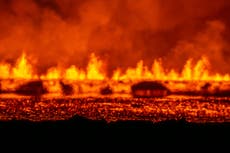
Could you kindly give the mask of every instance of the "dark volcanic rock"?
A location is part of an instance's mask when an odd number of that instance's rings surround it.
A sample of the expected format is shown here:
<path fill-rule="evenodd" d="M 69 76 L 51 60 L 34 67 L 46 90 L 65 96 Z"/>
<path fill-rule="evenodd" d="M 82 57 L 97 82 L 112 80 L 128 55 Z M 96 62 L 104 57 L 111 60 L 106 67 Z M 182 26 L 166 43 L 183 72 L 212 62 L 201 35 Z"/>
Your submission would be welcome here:
<path fill-rule="evenodd" d="M 211 94 L 210 89 L 212 85 L 211 83 L 206 83 L 202 86 L 201 87 L 201 94 L 205 96 L 207 96 Z"/>
<path fill-rule="evenodd" d="M 208 90 L 209 90 L 212 85 L 211 83 L 205 83 L 201 88 L 201 90 L 207 91 Z"/>
<path fill-rule="evenodd" d="M 69 129 L 74 128 L 72 129 L 87 128 L 102 128 L 106 126 L 107 124 L 108 123 L 104 120 L 93 120 L 80 116 L 76 115 L 71 118 L 66 120 L 46 121 L 39 121 L 21 120 L 17 120 L 15 119 L 7 121 L 1 121 L 0 119 L 0 129 L 3 128 L 16 128 L 14 129 L 23 128 L 65 128 Z"/>
<path fill-rule="evenodd" d="M 200 94 L 204 96 L 212 96 L 221 97 L 230 96 L 230 90 L 224 89 L 226 90 L 222 90 L 221 91 L 220 86 L 218 86 L 211 90 L 212 84 L 210 83 L 205 83 L 201 88 L 201 92 Z"/>
<path fill-rule="evenodd" d="M 62 93 L 66 95 L 70 95 L 74 93 L 74 91 L 73 86 L 69 84 L 65 84 L 63 81 L 60 81 L 61 89 L 62 89 Z"/>
<path fill-rule="evenodd" d="M 152 121 L 138 120 L 129 120 L 117 121 L 108 123 L 104 120 L 94 120 L 83 117 L 76 115 L 71 118 L 66 120 L 48 121 L 43 121 L 37 122 L 26 120 L 18 120 L 0 121 L 0 129 L 3 128 L 38 128 L 42 127 L 51 128 L 51 127 L 56 128 L 66 128 L 70 129 L 71 128 L 75 129 L 80 128 L 133 128 L 150 128 L 148 129 L 157 128 L 166 128 L 170 129 L 175 128 L 186 128 L 190 129 L 195 128 L 225 128 L 229 129 L 230 125 L 230 123 L 229 122 L 221 123 L 215 122 L 217 123 L 197 123 L 187 122 L 187 121 L 183 119 L 179 120 L 168 120 L 155 123 L 151 122 Z"/>
<path fill-rule="evenodd" d="M 190 123 L 183 121 L 178 121 L 172 120 L 166 121 L 159 123 L 154 123 L 147 121 L 120 121 L 109 123 L 104 122 L 106 121 L 91 120 L 80 116 L 76 116 L 69 120 L 37 122 L 19 120 L 5 121 L 0 121 L 1 137 L 4 140 L 17 140 L 24 138 L 30 142 L 35 139 L 41 141 L 49 140 L 47 144 L 51 142 L 55 142 L 55 144 L 63 144 L 63 142 L 68 142 L 68 147 L 70 142 L 74 142 L 78 141 L 88 143 L 92 142 L 94 145 L 96 141 L 102 144 L 106 144 L 103 142 L 121 142 L 122 144 L 126 144 L 131 142 L 133 144 L 138 144 L 144 143 L 145 145 L 149 143 L 158 142 L 162 144 L 176 142 L 176 144 L 183 142 L 198 141 L 202 144 L 207 141 L 205 140 L 210 140 L 210 136 L 215 138 L 215 139 L 211 139 L 212 143 L 215 140 L 219 141 L 224 140 L 229 137 L 229 131 L 230 123 L 201 123 L 203 124 L 195 123 Z M 13 138 L 9 137 L 13 135 Z M 16 141 L 17 145 L 19 141 Z M 6 139 L 4 137 L 6 134 Z"/>
<path fill-rule="evenodd" d="M 44 89 L 43 82 L 40 80 L 36 81 L 31 81 L 18 87 L 15 91 L 16 94 L 31 95 L 38 96 L 36 95 L 41 95 L 49 92 L 47 90 L 45 87 Z"/>
<path fill-rule="evenodd" d="M 140 82 L 131 86 L 131 90 L 134 97 L 160 97 L 168 95 L 170 91 L 169 90 L 169 89 L 162 84 L 158 82 L 152 81 L 143 81 L 141 82 Z"/>
<path fill-rule="evenodd" d="M 105 87 L 100 90 L 100 94 L 105 95 L 113 94 L 113 92 L 110 86 L 107 86 Z"/>

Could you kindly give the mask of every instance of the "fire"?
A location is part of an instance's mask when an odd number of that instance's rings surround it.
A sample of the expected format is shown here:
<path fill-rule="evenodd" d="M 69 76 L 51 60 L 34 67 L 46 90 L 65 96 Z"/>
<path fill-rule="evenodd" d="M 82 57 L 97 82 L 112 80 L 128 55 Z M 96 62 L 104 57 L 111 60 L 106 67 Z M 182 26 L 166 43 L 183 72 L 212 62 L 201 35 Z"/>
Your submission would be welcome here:
<path fill-rule="evenodd" d="M 33 75 L 33 69 L 32 67 L 28 62 L 26 58 L 26 55 L 23 53 L 21 57 L 22 58 L 19 58 L 17 62 L 15 67 L 12 70 L 12 74 L 13 78 L 28 79 L 37 79 L 37 75 Z"/>
<path fill-rule="evenodd" d="M 64 78 L 68 80 L 84 80 L 86 78 L 86 74 L 85 74 L 84 70 L 82 70 L 78 68 L 77 69 L 75 65 L 70 66 L 68 69 L 67 69 L 65 73 Z"/>
<path fill-rule="evenodd" d="M 17 60 L 15 67 L 11 67 L 9 64 L 5 63 L 0 64 L 0 69 L 1 75 L 0 73 L 0 78 L 5 79 L 36 79 L 39 77 L 35 74 L 34 74 L 32 65 L 29 63 L 28 62 L 28 61 L 25 54 L 23 53 L 21 57 Z"/>
<path fill-rule="evenodd" d="M 49 80 L 57 79 L 61 79 L 61 71 L 57 68 L 53 67 L 49 69 L 48 70 L 48 71 L 46 75 L 43 75 L 39 78 Z"/>
<path fill-rule="evenodd" d="M 99 59 L 95 54 L 91 54 L 89 62 L 86 70 L 79 68 L 72 64 L 69 68 L 65 69 L 58 67 L 53 67 L 48 69 L 47 73 L 40 76 L 34 73 L 35 71 L 32 66 L 28 61 L 26 56 L 27 55 L 23 53 L 21 57 L 17 61 L 15 67 L 7 63 L 0 63 L 0 72 L 1 70 L 0 77 L 2 79 L 32 79 L 53 80 L 59 80 L 59 79 L 80 81 L 81 80 L 104 80 L 109 79 L 115 81 L 123 80 L 124 81 L 149 80 L 162 80 L 185 81 L 230 81 L 230 74 L 210 74 L 210 64 L 207 58 L 204 56 L 198 61 L 194 64 L 193 59 L 188 59 L 184 66 L 183 70 L 180 72 L 175 71 L 174 69 L 168 70 L 164 68 L 161 60 L 154 60 L 151 69 L 144 65 L 144 61 L 140 60 L 134 68 L 128 68 L 123 74 L 120 68 L 116 69 L 110 79 L 105 74 L 103 67 L 105 65 L 102 60 Z"/>
<path fill-rule="evenodd" d="M 206 57 L 202 57 L 195 65 L 192 65 L 192 59 L 187 60 L 187 61 L 181 73 L 179 73 L 172 69 L 168 71 L 162 66 L 162 62 L 158 60 L 154 60 L 151 71 L 148 67 L 147 67 L 143 65 L 143 61 L 141 61 L 137 64 L 136 68 L 128 68 L 125 74 L 121 74 L 120 70 L 119 69 L 115 71 L 113 78 L 115 80 L 133 80 L 131 81 L 147 79 L 148 80 L 163 80 L 184 81 L 229 81 L 230 79 L 230 78 L 229 74 L 222 75 L 217 73 L 218 74 L 211 75 L 209 72 L 209 63 L 207 58 Z"/>
<path fill-rule="evenodd" d="M 88 64 L 87 69 L 86 71 L 79 69 L 81 68 L 76 68 L 75 64 L 71 66 L 65 70 L 64 70 L 61 68 L 51 67 L 53 68 L 48 69 L 48 70 L 47 74 L 41 76 L 40 78 L 43 79 L 48 80 L 52 79 L 56 79 L 75 80 L 103 80 L 106 78 L 104 74 L 102 71 L 103 62 L 98 59 L 94 54 L 91 54 L 89 63 Z"/>
<path fill-rule="evenodd" d="M 1 65 L 0 63 L 0 70 L 1 74 L 0 72 L 0 78 L 5 79 L 9 78 L 10 74 L 10 65 L 6 63 L 2 63 Z"/>
<path fill-rule="evenodd" d="M 102 65 L 103 65 L 102 61 L 98 60 L 94 54 L 91 54 L 90 62 L 89 63 L 87 69 L 87 79 L 92 80 L 103 80 L 105 79 L 105 75 L 102 72 Z"/>

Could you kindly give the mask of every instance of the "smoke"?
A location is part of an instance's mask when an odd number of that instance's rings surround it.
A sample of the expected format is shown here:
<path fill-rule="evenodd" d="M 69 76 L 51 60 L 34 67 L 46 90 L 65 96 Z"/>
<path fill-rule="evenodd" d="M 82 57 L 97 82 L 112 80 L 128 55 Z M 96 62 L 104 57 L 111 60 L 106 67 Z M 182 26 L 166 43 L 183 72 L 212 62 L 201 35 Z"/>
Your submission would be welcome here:
<path fill-rule="evenodd" d="M 225 55 L 227 50 L 225 49 L 229 49 L 227 42 L 223 37 L 223 33 L 225 32 L 226 28 L 226 27 L 222 22 L 218 21 L 211 21 L 206 23 L 206 27 L 189 40 L 184 40 L 178 41 L 177 45 L 174 49 L 172 53 L 171 58 L 178 62 L 174 63 L 169 63 L 173 65 L 172 67 L 176 67 L 176 65 L 183 65 L 187 59 L 191 58 L 196 61 L 197 60 L 198 60 L 203 56 L 207 57 L 212 65 L 212 70 L 224 73 L 225 72 L 229 70 L 228 62 L 229 58 L 229 54 L 228 56 Z"/>
<path fill-rule="evenodd" d="M 89 56 L 93 52 L 107 63 L 108 74 L 118 67 L 125 69 L 129 66 L 135 66 L 140 59 L 144 60 L 145 64 L 151 65 L 154 59 L 161 57 L 168 67 L 182 67 L 186 59 L 192 57 L 195 59 L 205 54 L 214 64 L 213 68 L 215 71 L 230 72 L 230 68 L 227 64 L 230 54 L 230 49 L 227 43 L 230 40 L 228 28 L 230 24 L 229 15 L 230 1 L 226 0 L 211 1 L 207 0 L 174 0 L 176 1 L 167 0 L 82 0 L 0 0 L 0 56 L 2 61 L 14 63 L 24 50 L 30 58 L 32 63 L 37 69 L 39 73 L 43 73 L 50 67 L 58 65 L 65 67 L 75 64 L 78 68 L 87 66 Z"/>

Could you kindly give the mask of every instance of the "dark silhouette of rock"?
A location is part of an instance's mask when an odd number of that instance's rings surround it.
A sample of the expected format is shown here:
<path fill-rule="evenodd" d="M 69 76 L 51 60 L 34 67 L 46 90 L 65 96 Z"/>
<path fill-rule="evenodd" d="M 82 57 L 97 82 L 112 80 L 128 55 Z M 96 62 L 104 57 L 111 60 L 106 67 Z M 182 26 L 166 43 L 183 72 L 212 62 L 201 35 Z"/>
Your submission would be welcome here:
<path fill-rule="evenodd" d="M 211 96 L 222 97 L 229 96 L 230 94 L 230 90 L 226 90 L 225 88 L 225 90 L 221 90 L 219 86 L 214 88 L 213 90 L 210 89 L 212 85 L 211 83 L 208 83 L 204 84 L 201 88 L 201 95 L 206 96 Z"/>
<path fill-rule="evenodd" d="M 123 121 L 122 120 L 118 121 L 109 123 L 109 127 L 112 128 L 153 128 L 154 126 L 153 122 L 149 121 L 143 121 L 145 120 L 140 121 L 142 120 L 138 121 L 129 120 Z"/>
<path fill-rule="evenodd" d="M 16 94 L 29 95 L 38 96 L 49 92 L 47 90 L 43 85 L 43 82 L 40 80 L 36 80 L 38 81 L 31 81 L 25 84 L 21 85 L 20 86 L 16 88 L 15 92 Z"/>
<path fill-rule="evenodd" d="M 100 94 L 104 95 L 108 95 L 113 94 L 113 92 L 110 86 L 107 86 L 105 87 L 100 90 Z"/>
<path fill-rule="evenodd" d="M 74 141 L 75 144 L 77 141 L 82 142 L 89 144 L 90 143 L 95 144 L 95 142 L 103 143 L 104 144 L 110 142 L 121 142 L 121 144 L 127 144 L 127 142 L 134 144 L 147 144 L 150 142 L 156 142 L 164 144 L 171 144 L 175 141 L 177 144 L 182 142 L 189 142 L 195 140 L 202 144 L 208 140 L 210 140 L 210 130 L 211 132 L 211 136 L 216 138 L 209 141 L 213 143 L 217 137 L 217 141 L 224 140 L 229 137 L 230 122 L 222 123 L 193 123 L 182 121 L 171 120 L 163 121 L 159 123 L 153 123 L 149 121 L 122 121 L 112 122 L 108 123 L 103 120 L 93 120 L 78 116 L 76 116 L 71 119 L 67 120 L 51 121 L 43 121 L 37 122 L 25 120 L 20 120 L 0 121 L 1 138 L 5 140 L 17 140 L 17 138 L 25 138 L 30 142 L 31 140 L 44 141 L 48 143 L 53 142 L 56 144 L 63 144 L 63 142 L 68 142 L 68 148 L 70 143 Z"/>
<path fill-rule="evenodd" d="M 208 96 L 211 95 L 210 88 L 212 85 L 211 83 L 205 83 L 202 87 L 201 85 L 201 89 L 200 94 L 204 96 Z M 198 94 L 199 94 L 199 93 L 198 92 Z"/>
<path fill-rule="evenodd" d="M 50 120 L 42 121 L 38 121 L 36 122 L 28 120 L 20 120 L 14 119 L 7 121 L 1 121 L 0 119 L 0 129 L 5 127 L 10 128 L 16 128 L 14 129 L 23 128 L 65 128 L 69 129 L 74 128 L 72 129 L 87 128 L 102 128 L 106 126 L 107 124 L 108 123 L 104 120 L 92 120 L 81 116 L 75 115 L 69 119 L 63 120 L 56 120 L 48 121 Z"/>
<path fill-rule="evenodd" d="M 74 93 L 74 90 L 72 85 L 64 83 L 63 81 L 60 81 L 61 89 L 62 89 L 62 93 L 66 95 L 70 95 Z"/>
<path fill-rule="evenodd" d="M 142 98 L 155 97 L 162 97 L 168 95 L 170 93 L 169 89 L 162 84 L 158 82 L 152 81 L 144 81 L 140 82 L 131 86 L 131 90 L 134 97 Z"/>
<path fill-rule="evenodd" d="M 210 84 L 212 83 L 206 83 L 201 87 L 201 91 L 202 90 L 206 91 L 209 90 L 212 85 Z"/>
<path fill-rule="evenodd" d="M 230 96 L 230 90 L 224 90 L 222 91 L 217 92 L 216 91 L 215 96 L 222 97 Z"/>

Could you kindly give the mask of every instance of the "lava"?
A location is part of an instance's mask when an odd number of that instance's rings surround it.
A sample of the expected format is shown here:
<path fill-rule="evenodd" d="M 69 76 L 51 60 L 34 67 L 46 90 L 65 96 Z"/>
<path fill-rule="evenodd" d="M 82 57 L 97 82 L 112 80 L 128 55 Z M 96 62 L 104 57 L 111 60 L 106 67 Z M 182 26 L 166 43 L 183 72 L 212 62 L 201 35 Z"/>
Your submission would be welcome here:
<path fill-rule="evenodd" d="M 141 99 L 131 98 L 104 98 L 100 97 L 96 98 L 43 98 L 38 99 L 21 97 L 22 98 L 10 98 L 0 98 L 0 120 L 4 120 L 8 121 L 13 120 L 39 121 L 48 121 L 67 120 L 76 115 L 95 120 L 99 120 L 103 119 L 108 122 L 117 121 L 123 121 L 132 120 L 136 121 L 140 120 L 145 121 L 151 121 L 155 123 L 162 121 L 176 119 L 174 120 L 186 119 L 186 121 L 196 123 L 208 123 L 212 122 L 217 123 L 230 122 L 229 112 L 230 113 L 229 99 L 215 99 L 211 98 L 207 99 L 203 98 L 190 98 L 170 97 L 162 99 L 147 99 L 139 98 Z"/>

